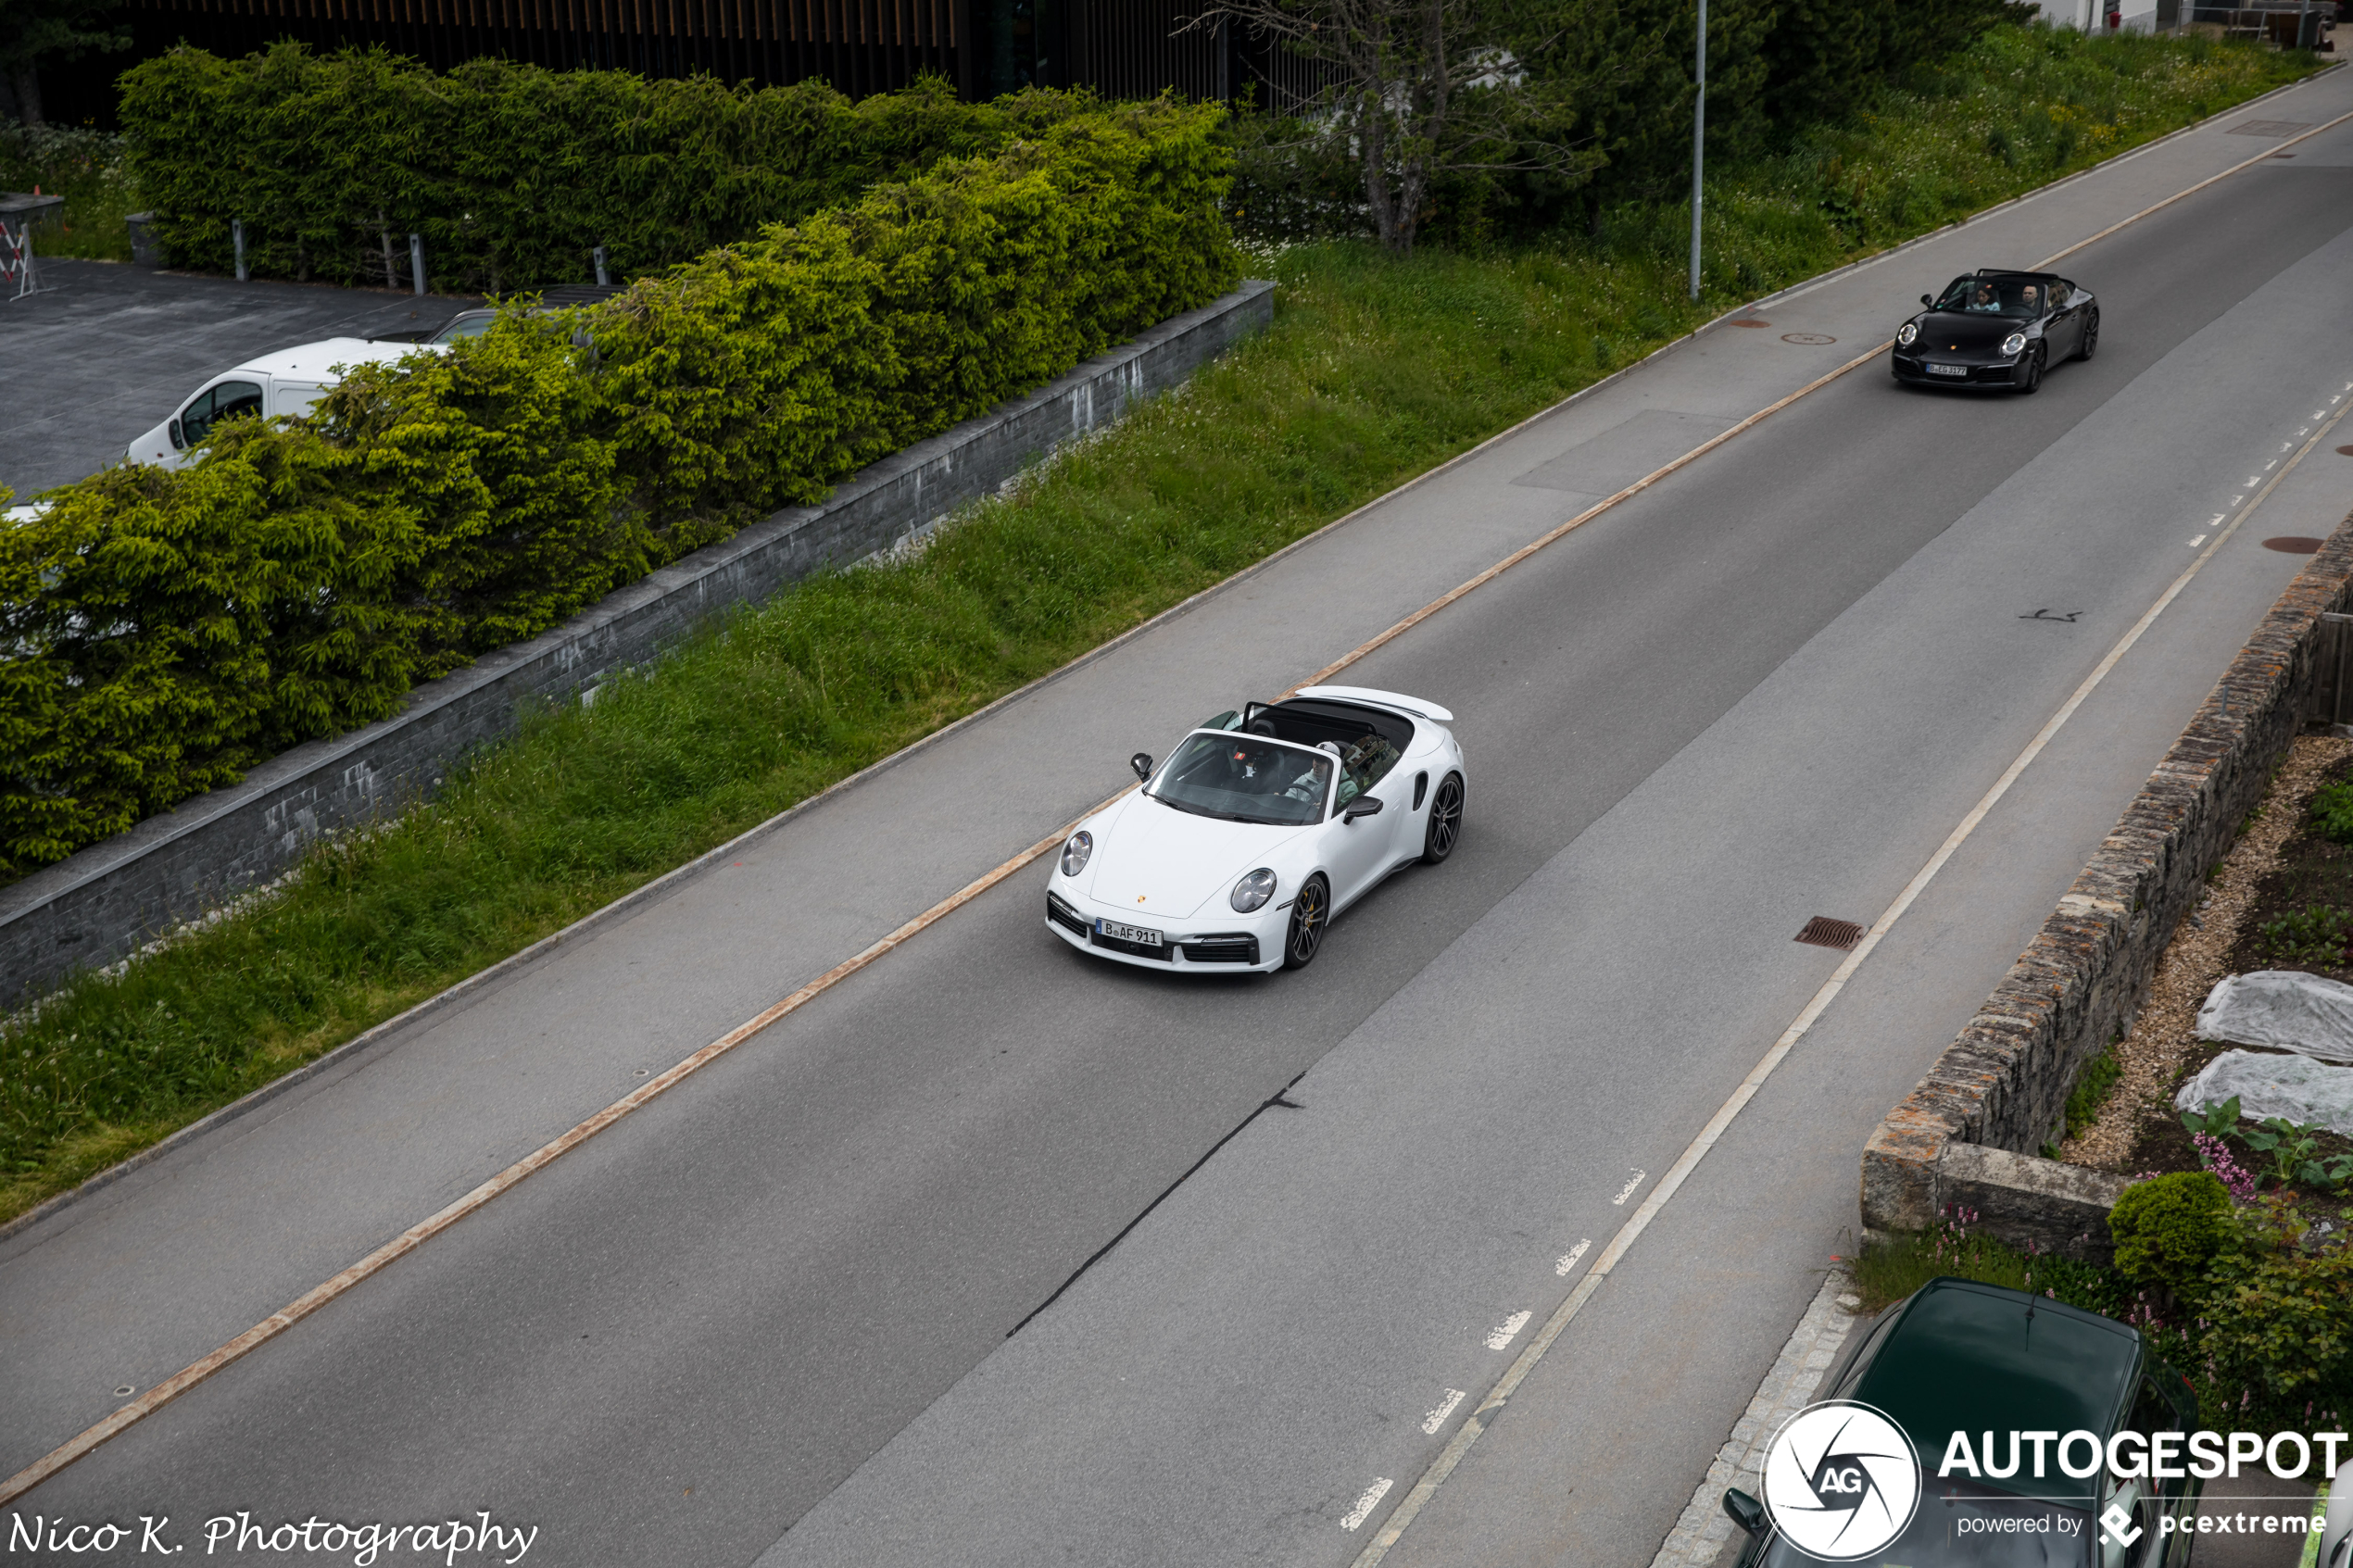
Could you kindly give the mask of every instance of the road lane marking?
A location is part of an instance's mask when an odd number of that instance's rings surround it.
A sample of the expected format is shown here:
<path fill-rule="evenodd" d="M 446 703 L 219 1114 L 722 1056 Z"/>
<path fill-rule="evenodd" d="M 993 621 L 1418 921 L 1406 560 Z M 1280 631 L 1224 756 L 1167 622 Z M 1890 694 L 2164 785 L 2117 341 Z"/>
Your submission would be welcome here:
<path fill-rule="evenodd" d="M 1488 1348 L 1497 1350 L 1505 1349 L 1532 1317 L 1532 1311 L 1523 1310 L 1509 1316 L 1489 1332 L 1484 1340 Z"/>
<path fill-rule="evenodd" d="M 1615 1206 L 1623 1206 L 1629 1198 L 1638 1189 L 1647 1175 L 1646 1171 L 1638 1169 L 1633 1171 L 1629 1179 L 1612 1200 Z"/>
<path fill-rule="evenodd" d="M 1359 1496 L 1352 1512 L 1340 1521 L 1342 1530 L 1353 1531 L 1360 1527 L 1393 1484 L 1392 1479 L 1384 1477 L 1378 1479 Z"/>
<path fill-rule="evenodd" d="M 1889 906 L 1713 1116 L 1457 1432 L 1354 1561 L 1351 1568 L 1376 1568 L 1440 1487 L 1545 1354 L 1797 1043 L 1806 1035 L 1883 938 L 2026 770 L 2160 615 L 2287 476 L 2344 420 L 2343 412 L 2324 425 L 2170 584 L 2057 709 Z"/>
<path fill-rule="evenodd" d="M 1082 815 L 740 1026 L 598 1112 L 1 1483 L 0 1504 L 23 1493 L 208 1378 L 726 1052 L 1053 850 L 1074 831 Z M 1892 338 L 1877 344 L 1558 525 L 1290 689 L 1320 684 L 1556 541 L 1809 395 L 1877 358 L 1892 346 Z M 1387 501 L 1529 428 L 1563 405 L 1546 408 L 1076 659 L 1045 680 L 1092 661 L 1108 648 L 1132 640 L 1207 596 Z M 2135 212 L 2038 263 L 2031 270 L 2040 270 L 2269 157 L 2257 155 Z M 2352 111 L 2279 144 L 2283 148 L 2314 137 L 2353 119 Z M 1130 784 L 1084 815 L 1094 815 L 1139 786 Z M 1483 1428 L 1475 1414 L 1463 1430 L 1473 1435 Z M 1583 1285 L 1593 1285 L 1609 1251 Z M 1411 1494 L 1400 1510 L 1418 1507 Z M 1024 692 L 1010 693 L 1000 704 L 1017 699 Z"/>
<path fill-rule="evenodd" d="M 2187 542 L 2187 546 L 2194 548 L 2202 544 L 2208 535 L 2202 533 Z"/>
<path fill-rule="evenodd" d="M 1555 1274 L 1564 1277 L 1570 1273 L 1591 1246 L 1590 1238 L 1582 1239 L 1566 1254 L 1556 1261 Z"/>
<path fill-rule="evenodd" d="M 1446 1389 L 1441 1403 L 1427 1413 L 1421 1428 L 1425 1435 L 1434 1436 L 1466 1396 L 1466 1390 Z"/>

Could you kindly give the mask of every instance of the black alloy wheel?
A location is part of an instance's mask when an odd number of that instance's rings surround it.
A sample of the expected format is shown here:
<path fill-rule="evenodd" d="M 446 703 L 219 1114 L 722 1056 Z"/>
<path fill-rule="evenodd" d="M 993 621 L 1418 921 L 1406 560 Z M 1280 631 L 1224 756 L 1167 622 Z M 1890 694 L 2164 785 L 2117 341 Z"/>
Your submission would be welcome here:
<path fill-rule="evenodd" d="M 1302 970 L 1313 961 L 1320 947 L 1328 919 L 1328 888 L 1321 874 L 1309 878 L 1294 900 L 1285 945 L 1283 966 L 1286 970 Z"/>
<path fill-rule="evenodd" d="M 2018 393 L 2022 395 L 2033 394 L 2039 390 L 2045 370 L 2045 352 L 2039 344 L 2029 347 L 2026 380 L 2017 386 Z"/>
<path fill-rule="evenodd" d="M 2096 350 L 2100 321 L 2098 311 L 2095 308 L 2089 315 L 2083 326 L 2082 341 L 2073 358 L 2078 360 L 2088 361 L 2093 358 Z"/>
<path fill-rule="evenodd" d="M 1450 773 L 1441 785 L 1431 804 L 1421 860 L 1423 864 L 1436 865 L 1447 859 L 1458 840 L 1463 820 L 1465 790 L 1460 774 Z"/>

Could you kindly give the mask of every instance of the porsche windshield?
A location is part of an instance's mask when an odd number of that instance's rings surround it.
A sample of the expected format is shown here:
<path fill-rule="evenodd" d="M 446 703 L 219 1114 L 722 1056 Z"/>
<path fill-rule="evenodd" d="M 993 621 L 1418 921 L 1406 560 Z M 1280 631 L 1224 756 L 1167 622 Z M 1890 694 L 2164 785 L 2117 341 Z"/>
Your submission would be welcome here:
<path fill-rule="evenodd" d="M 1336 761 L 1333 756 L 1249 734 L 1196 734 L 1189 735 L 1158 774 L 1148 793 L 1176 809 L 1225 820 L 1275 825 L 1303 825 L 1321 821 Z"/>
<path fill-rule="evenodd" d="M 2049 285 L 2046 281 L 2018 277 L 1997 278 L 1965 277 L 1955 281 L 1933 307 L 1940 311 L 2032 320 L 2040 318 L 2047 301 Z"/>

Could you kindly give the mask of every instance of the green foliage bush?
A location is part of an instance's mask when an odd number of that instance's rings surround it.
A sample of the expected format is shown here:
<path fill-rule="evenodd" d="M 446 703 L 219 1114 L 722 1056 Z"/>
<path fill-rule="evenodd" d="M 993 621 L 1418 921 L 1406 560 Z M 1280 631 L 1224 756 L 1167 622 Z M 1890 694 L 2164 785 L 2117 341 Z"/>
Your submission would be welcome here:
<path fill-rule="evenodd" d="M 410 685 L 547 628 L 610 591 L 785 504 L 819 500 L 835 479 L 985 408 L 1231 286 L 1240 269 L 1218 213 L 1228 157 L 1213 135 L 1222 111 L 1164 101 L 1072 115 L 991 158 L 962 161 L 637 282 L 614 301 L 548 322 L 511 312 L 483 336 L 346 376 L 305 420 L 227 423 L 184 471 L 120 466 L 48 494 L 42 515 L 0 535 L 0 875 L 20 875 L 241 772 L 284 746 L 389 715 Z"/>
<path fill-rule="evenodd" d="M 2309 807 L 2309 820 L 2313 829 L 2323 837 L 2339 844 L 2353 844 L 2353 781 L 2325 784 L 2314 793 Z"/>
<path fill-rule="evenodd" d="M 2218 1256 L 2233 1246 L 2237 1235 L 2230 1195 L 2221 1181 L 2208 1171 L 2171 1173 L 2132 1185 L 2120 1197 L 2108 1218 L 2118 1270 L 2136 1281 L 2179 1288 L 2192 1282 Z"/>
<path fill-rule="evenodd" d="M 2290 1411 L 2309 1401 L 2326 1407 L 2332 1421 L 2353 1406 L 2353 1251 L 2343 1247 L 2309 1251 L 2282 1237 L 2277 1244 L 2221 1251 L 2196 1286 L 2195 1312 L 2211 1376 L 2249 1388 L 2255 1399 L 2276 1411 Z"/>
<path fill-rule="evenodd" d="M 134 66 L 121 79 L 120 113 L 132 147 L 131 172 L 158 218 L 158 233 L 174 263 L 225 271 L 233 266 L 232 220 L 245 220 L 250 265 L 258 275 L 405 286 L 409 232 L 425 237 L 428 278 L 437 289 L 510 291 L 592 279 L 592 249 L 602 245 L 617 275 L 635 277 L 753 236 L 763 227 L 855 201 L 873 183 L 913 178 L 945 158 L 988 155 L 1097 107 L 1086 93 L 1026 92 L 986 105 L 965 105 L 937 78 L 854 103 L 818 80 L 775 88 L 726 87 L 708 76 L 660 81 L 620 70 L 556 71 L 497 58 L 476 58 L 443 74 L 378 48 L 321 55 L 290 41 L 237 60 L 183 46 Z"/>

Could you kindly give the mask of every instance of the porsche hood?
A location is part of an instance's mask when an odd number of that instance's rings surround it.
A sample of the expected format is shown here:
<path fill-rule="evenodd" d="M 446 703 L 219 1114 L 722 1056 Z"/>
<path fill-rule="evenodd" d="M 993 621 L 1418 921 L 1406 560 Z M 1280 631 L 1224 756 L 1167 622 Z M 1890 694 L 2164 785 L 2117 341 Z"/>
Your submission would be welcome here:
<path fill-rule="evenodd" d="M 1144 920 L 1186 920 L 1230 889 L 1235 880 L 1270 857 L 1284 842 L 1307 830 L 1304 826 L 1244 823 L 1192 814 L 1139 794 L 1128 798 L 1114 820 L 1100 827 L 1086 891 L 1094 900 L 1129 909 Z M 1293 890 L 1281 889 L 1277 896 L 1278 902 Z"/>
<path fill-rule="evenodd" d="M 1919 335 L 1913 349 L 1926 353 L 1978 355 L 1999 358 L 2000 345 L 2014 332 L 2028 331 L 2030 323 L 2006 317 L 1939 311 L 1926 313 L 1916 319 Z"/>

